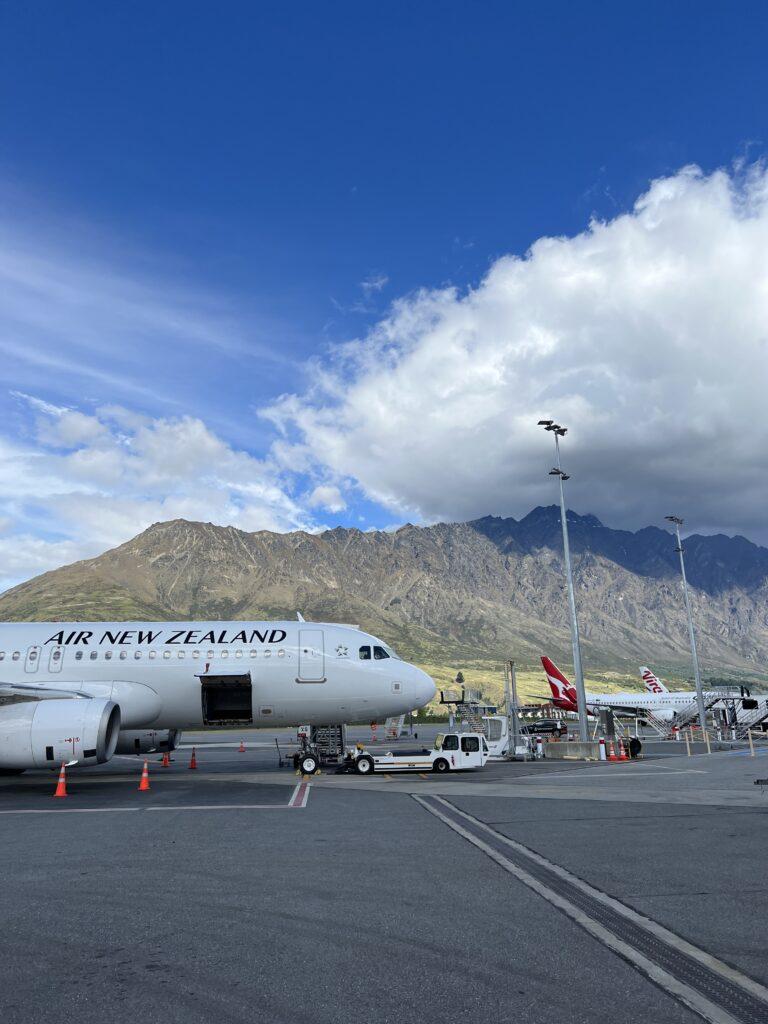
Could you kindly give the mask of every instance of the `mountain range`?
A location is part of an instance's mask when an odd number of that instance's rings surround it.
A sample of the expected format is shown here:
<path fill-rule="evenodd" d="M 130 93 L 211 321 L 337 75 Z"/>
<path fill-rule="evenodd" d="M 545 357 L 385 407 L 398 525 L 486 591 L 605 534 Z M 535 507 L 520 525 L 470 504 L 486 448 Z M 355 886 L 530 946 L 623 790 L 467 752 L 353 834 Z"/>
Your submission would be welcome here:
<path fill-rule="evenodd" d="M 533 665 L 544 651 L 567 664 L 571 663 L 559 508 L 538 507 L 521 519 L 487 517 L 471 522 L 402 527 L 392 532 L 336 528 L 319 534 L 252 532 L 182 520 L 156 523 L 130 541 L 95 557 L 38 576 L 0 595 L 0 620 L 238 619 L 293 618 L 298 610 L 308 619 L 356 623 L 393 644 L 405 657 L 434 667 L 495 666 L 513 656 L 520 665 Z M 674 535 L 652 526 L 635 532 L 607 528 L 596 517 L 568 512 L 576 594 L 587 672 L 636 675 L 637 665 L 648 663 L 683 680 L 690 674 L 690 654 Z M 768 550 L 739 537 L 693 535 L 683 542 L 704 675 L 765 679 L 768 654 Z"/>

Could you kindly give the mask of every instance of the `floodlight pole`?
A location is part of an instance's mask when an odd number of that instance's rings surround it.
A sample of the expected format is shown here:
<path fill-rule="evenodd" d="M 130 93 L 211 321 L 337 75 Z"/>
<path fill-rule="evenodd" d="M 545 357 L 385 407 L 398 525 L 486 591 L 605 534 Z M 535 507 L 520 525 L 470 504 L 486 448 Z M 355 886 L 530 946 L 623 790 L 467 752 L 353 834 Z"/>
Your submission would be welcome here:
<path fill-rule="evenodd" d="M 589 738 L 586 698 L 582 667 L 579 629 L 577 616 L 570 555 L 566 508 L 563 483 L 570 477 L 562 471 L 558 438 L 566 433 L 566 429 L 551 421 L 538 421 L 540 425 L 554 434 L 556 454 L 556 468 L 549 473 L 558 477 L 559 487 L 561 520 L 569 606 L 575 682 L 579 722 L 579 734 L 581 742 L 588 742 Z"/>
<path fill-rule="evenodd" d="M 674 525 L 677 542 L 676 551 L 679 555 L 684 598 L 688 622 L 691 652 L 693 662 L 695 686 L 700 726 L 703 736 L 706 730 L 706 713 L 698 659 L 692 614 L 688 590 L 684 561 L 684 553 L 681 539 L 680 530 L 683 520 L 675 516 L 666 516 L 665 518 Z"/>

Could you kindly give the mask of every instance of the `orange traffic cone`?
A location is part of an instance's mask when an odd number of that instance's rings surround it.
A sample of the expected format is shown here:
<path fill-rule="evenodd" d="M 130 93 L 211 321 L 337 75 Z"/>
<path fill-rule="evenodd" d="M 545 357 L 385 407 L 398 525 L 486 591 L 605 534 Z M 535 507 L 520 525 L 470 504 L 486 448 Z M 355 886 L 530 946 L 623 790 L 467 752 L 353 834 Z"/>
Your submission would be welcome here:
<path fill-rule="evenodd" d="M 66 782 L 66 775 L 65 764 L 62 762 L 57 785 L 54 795 L 55 798 L 63 798 L 67 797 Z"/>
<path fill-rule="evenodd" d="M 196 759 L 195 748 L 193 747 L 190 761 L 189 765 L 189 769 L 197 769 L 197 763 Z"/>
<path fill-rule="evenodd" d="M 607 760 L 613 762 L 618 761 L 615 750 L 614 745 L 613 739 L 610 739 L 608 746 L 608 756 Z"/>
<path fill-rule="evenodd" d="M 169 752 L 164 752 L 161 764 L 161 767 L 170 767 L 170 761 Z"/>
<path fill-rule="evenodd" d="M 139 791 L 150 791 L 148 764 L 148 761 L 145 759 L 141 776 Z"/>
<path fill-rule="evenodd" d="M 618 740 L 619 756 L 619 761 L 625 761 L 629 760 L 623 741 L 620 737 Z"/>
<path fill-rule="evenodd" d="M 242 739 L 239 747 L 238 752 L 246 752 L 246 748 L 243 740 Z"/>

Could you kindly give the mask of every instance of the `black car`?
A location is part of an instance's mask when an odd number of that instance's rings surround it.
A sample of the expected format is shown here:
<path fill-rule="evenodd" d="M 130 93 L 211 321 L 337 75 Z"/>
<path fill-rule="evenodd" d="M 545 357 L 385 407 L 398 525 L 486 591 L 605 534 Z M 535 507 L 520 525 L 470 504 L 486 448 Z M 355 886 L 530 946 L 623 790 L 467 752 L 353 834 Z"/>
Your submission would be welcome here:
<path fill-rule="evenodd" d="M 523 734 L 530 735 L 548 734 L 562 736 L 567 734 L 568 729 L 566 721 L 557 719 L 544 718 L 533 721 L 529 721 L 522 725 L 520 730 Z"/>

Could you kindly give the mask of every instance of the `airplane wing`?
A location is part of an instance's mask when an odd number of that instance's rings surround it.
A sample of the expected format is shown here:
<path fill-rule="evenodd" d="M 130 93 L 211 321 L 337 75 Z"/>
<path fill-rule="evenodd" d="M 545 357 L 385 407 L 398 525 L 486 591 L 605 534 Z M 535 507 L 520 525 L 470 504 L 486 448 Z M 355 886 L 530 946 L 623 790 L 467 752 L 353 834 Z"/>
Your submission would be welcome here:
<path fill-rule="evenodd" d="M 56 699 L 67 698 L 92 699 L 91 695 L 74 689 L 67 689 L 63 687 L 52 687 L 45 684 L 23 683 L 12 683 L 0 682 L 0 696 L 18 696 L 39 699 Z"/>

